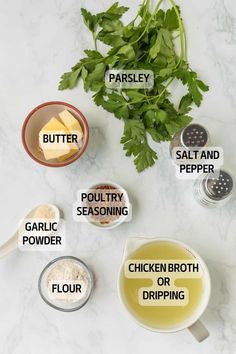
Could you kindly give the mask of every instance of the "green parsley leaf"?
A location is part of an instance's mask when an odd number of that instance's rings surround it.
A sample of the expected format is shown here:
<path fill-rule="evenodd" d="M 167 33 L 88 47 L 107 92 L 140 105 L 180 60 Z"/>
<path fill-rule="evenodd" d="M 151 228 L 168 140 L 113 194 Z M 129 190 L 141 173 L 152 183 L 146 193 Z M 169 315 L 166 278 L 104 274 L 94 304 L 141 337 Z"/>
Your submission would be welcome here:
<path fill-rule="evenodd" d="M 159 121 L 163 123 L 167 121 L 168 117 L 168 113 L 165 111 L 161 109 L 157 110 L 155 113 L 156 121 Z"/>
<path fill-rule="evenodd" d="M 89 49 L 85 50 L 84 51 L 88 58 L 95 59 L 95 60 L 98 59 L 102 59 L 103 57 L 98 51 L 94 50 L 87 50 Z"/>
<path fill-rule="evenodd" d="M 161 36 L 158 36 L 156 39 L 155 43 L 154 44 L 151 48 L 149 52 L 150 58 L 152 59 L 156 58 L 157 54 L 160 52 L 161 46 Z"/>
<path fill-rule="evenodd" d="M 61 77 L 58 88 L 60 90 L 64 90 L 70 88 L 70 80 L 71 72 L 67 72 L 65 73 L 61 76 Z"/>
<path fill-rule="evenodd" d="M 158 132 L 156 128 L 148 128 L 147 131 L 155 142 L 160 143 L 160 142 L 166 140 L 162 137 L 164 136 Z"/>
<path fill-rule="evenodd" d="M 83 8 L 81 8 L 81 13 L 83 17 L 85 25 L 89 28 L 90 31 L 94 32 L 97 21 L 97 17 L 91 14 L 90 12 Z"/>
<path fill-rule="evenodd" d="M 193 100 L 191 95 L 187 94 L 188 95 L 183 96 L 180 102 L 179 107 L 179 114 L 186 114 L 190 112 L 191 108 L 191 107 Z"/>
<path fill-rule="evenodd" d="M 95 91 L 100 90 L 103 86 L 104 85 L 103 83 L 105 71 L 105 67 L 104 63 L 99 63 L 98 65 L 97 63 L 93 71 L 87 75 L 85 80 L 84 83 L 84 87 L 86 91 L 91 90 L 91 91 Z"/>
<path fill-rule="evenodd" d="M 129 59 L 129 61 L 134 59 L 135 57 L 135 52 L 132 46 L 133 45 L 128 44 L 124 46 L 117 52 L 117 55 L 121 56 L 120 55 L 124 56 L 128 61 Z"/>
<path fill-rule="evenodd" d="M 174 8 L 170 8 L 166 13 L 164 23 L 164 27 L 171 31 L 177 30 L 179 26 L 177 15 Z M 179 7 L 177 7 L 177 8 L 180 14 L 180 12 Z"/>
<path fill-rule="evenodd" d="M 151 149 L 147 142 L 142 142 L 140 145 L 139 150 L 140 150 L 138 154 L 136 156 L 134 160 L 134 163 L 138 172 L 142 172 L 146 169 L 154 165 L 157 159 L 157 155 L 155 151 Z"/>
<path fill-rule="evenodd" d="M 70 89 L 76 86 L 78 82 L 82 79 L 85 91 L 92 91 L 95 104 L 102 107 L 119 119 L 124 120 L 124 133 L 121 139 L 126 155 L 134 157 L 134 164 L 139 172 L 153 165 L 157 159 L 157 154 L 150 146 L 147 138 L 151 138 L 155 142 L 169 141 L 174 135 L 192 121 L 189 113 L 194 102 L 198 107 L 202 101 L 204 92 L 208 91 L 209 87 L 200 80 L 196 72 L 191 69 L 187 60 L 186 45 L 186 36 L 183 21 L 180 14 L 180 8 L 175 4 L 175 0 L 171 0 L 172 7 L 165 11 L 160 7 L 164 0 L 159 1 L 154 11 L 151 10 L 150 0 L 143 0 L 136 17 L 126 25 L 122 22 L 122 16 L 129 8 L 120 5 L 116 2 L 105 11 L 97 14 L 93 14 L 85 9 L 80 9 L 85 24 L 92 33 L 94 47 L 84 50 L 85 55 L 71 70 L 62 75 L 59 84 L 59 90 Z M 116 89 L 112 90 L 107 88 L 104 80 L 105 72 L 111 68 L 116 69 L 142 69 L 152 70 L 154 74 L 154 86 L 151 90 L 131 89 Z M 172 88 L 171 83 L 180 80 L 189 92 L 180 99 L 179 108 L 175 107 L 172 97 Z M 176 52 L 174 40 L 176 30 L 180 38 L 180 52 Z M 104 44 L 110 47 L 104 50 Z M 102 44 L 102 50 L 98 47 Z"/>
<path fill-rule="evenodd" d="M 145 134 L 145 128 L 143 122 L 139 120 L 125 120 L 124 135 L 136 140 L 140 141 L 144 140 Z"/>
<path fill-rule="evenodd" d="M 101 14 L 101 18 L 103 19 L 116 20 L 120 18 L 123 14 L 129 10 L 129 8 L 127 7 L 121 6 L 120 7 L 118 2 L 114 3 L 106 12 L 102 13 Z"/>
<path fill-rule="evenodd" d="M 135 156 L 134 163 L 138 172 L 142 172 L 145 169 L 153 165 L 157 158 L 157 154 L 151 148 L 147 142 L 145 132 L 145 128 L 142 122 L 137 120 L 125 120 L 125 124 L 124 133 L 123 137 L 121 138 L 121 142 L 124 146 L 124 150 L 126 151 L 126 156 Z"/>

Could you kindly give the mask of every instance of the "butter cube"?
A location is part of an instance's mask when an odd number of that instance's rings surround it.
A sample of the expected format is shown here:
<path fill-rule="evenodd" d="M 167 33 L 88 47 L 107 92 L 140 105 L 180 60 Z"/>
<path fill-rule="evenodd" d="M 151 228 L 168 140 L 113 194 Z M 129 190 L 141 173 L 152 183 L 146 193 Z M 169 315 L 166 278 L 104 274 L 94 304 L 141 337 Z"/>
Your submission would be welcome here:
<path fill-rule="evenodd" d="M 82 139 L 83 135 L 83 131 L 81 126 L 79 122 L 68 110 L 65 110 L 61 112 L 60 111 L 59 116 L 63 124 L 65 125 L 68 130 L 72 132 L 77 134 L 78 138 L 78 142 Z"/>
<path fill-rule="evenodd" d="M 47 160 L 54 159 L 58 159 L 59 161 L 63 161 L 72 156 L 78 151 L 78 148 L 76 144 L 68 143 L 62 142 L 64 143 L 56 143 L 55 149 L 54 147 L 47 144 L 40 144 L 41 147 L 45 158 Z M 49 121 L 41 130 L 39 134 L 39 141 L 41 142 L 42 135 L 46 133 L 52 133 L 69 134 L 69 130 L 56 118 L 54 117 L 49 120 Z M 47 148 L 47 146 L 49 146 L 52 148 Z"/>
<path fill-rule="evenodd" d="M 76 144 L 69 144 L 69 145 L 71 149 L 68 153 L 62 156 L 58 157 L 58 160 L 62 162 L 63 161 L 64 161 L 78 152 L 79 149 Z"/>

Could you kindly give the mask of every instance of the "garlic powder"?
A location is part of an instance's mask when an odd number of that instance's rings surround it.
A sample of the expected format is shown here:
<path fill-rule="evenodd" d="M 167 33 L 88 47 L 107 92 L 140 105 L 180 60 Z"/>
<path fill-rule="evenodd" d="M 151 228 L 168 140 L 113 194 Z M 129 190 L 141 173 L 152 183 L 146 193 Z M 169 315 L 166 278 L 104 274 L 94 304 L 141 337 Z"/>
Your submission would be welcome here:
<path fill-rule="evenodd" d="M 43 205 L 42 205 L 36 208 L 35 212 L 34 210 L 33 218 L 38 219 L 49 219 L 54 220 L 56 216 L 55 213 L 54 209 L 49 205 L 45 205 L 47 204 Z"/>

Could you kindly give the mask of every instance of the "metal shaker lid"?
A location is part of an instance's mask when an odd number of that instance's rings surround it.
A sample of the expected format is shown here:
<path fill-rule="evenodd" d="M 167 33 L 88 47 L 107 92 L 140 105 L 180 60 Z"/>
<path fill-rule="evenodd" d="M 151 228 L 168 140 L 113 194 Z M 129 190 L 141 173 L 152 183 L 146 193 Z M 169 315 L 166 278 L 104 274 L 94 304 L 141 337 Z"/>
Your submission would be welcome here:
<path fill-rule="evenodd" d="M 214 176 L 208 175 L 205 179 L 205 186 L 204 184 L 206 194 L 211 198 L 215 200 L 220 200 L 226 198 L 232 192 L 233 188 L 233 179 L 228 172 L 224 171 L 225 170 L 220 170 L 219 172 L 219 176 L 218 178 L 212 177 Z"/>
<path fill-rule="evenodd" d="M 189 124 L 181 133 L 181 134 L 180 138 L 182 146 L 187 149 L 196 148 L 202 148 L 208 145 L 209 137 L 208 131 L 202 126 L 198 124 Z"/>

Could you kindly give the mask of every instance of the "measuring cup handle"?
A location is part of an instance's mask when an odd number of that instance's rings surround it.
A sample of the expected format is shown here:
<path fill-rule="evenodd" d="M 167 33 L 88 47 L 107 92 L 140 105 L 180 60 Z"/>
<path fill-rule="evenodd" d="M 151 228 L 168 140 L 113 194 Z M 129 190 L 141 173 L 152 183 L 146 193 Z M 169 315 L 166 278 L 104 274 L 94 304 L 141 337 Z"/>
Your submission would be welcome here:
<path fill-rule="evenodd" d="M 188 329 L 198 342 L 202 342 L 203 341 L 208 337 L 210 333 L 200 320 L 199 320 L 194 323 L 194 324 L 189 327 L 188 328 Z"/>

